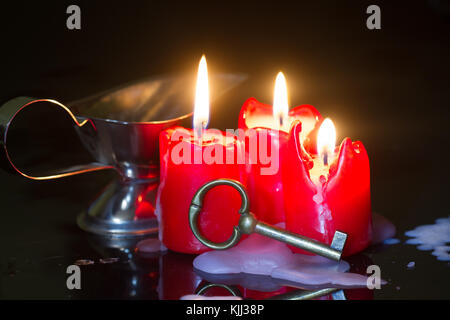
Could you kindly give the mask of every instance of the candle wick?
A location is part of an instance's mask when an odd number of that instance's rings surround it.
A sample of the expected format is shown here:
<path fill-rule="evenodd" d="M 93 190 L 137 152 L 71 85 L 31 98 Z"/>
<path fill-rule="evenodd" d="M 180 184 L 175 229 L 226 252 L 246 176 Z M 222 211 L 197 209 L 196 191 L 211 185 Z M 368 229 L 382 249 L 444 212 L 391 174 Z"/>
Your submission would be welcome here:
<path fill-rule="evenodd" d="M 284 120 L 282 115 L 280 113 L 279 120 L 279 127 L 282 128 L 283 128 Z"/>
<path fill-rule="evenodd" d="M 325 166 L 328 166 L 328 152 L 326 152 L 328 151 L 324 152 L 323 158 L 323 162 Z"/>
<path fill-rule="evenodd" d="M 200 140 L 202 133 L 202 127 L 200 126 L 196 128 L 195 129 L 194 134 L 195 132 L 195 140 L 198 141 Z"/>
<path fill-rule="evenodd" d="M 203 131 L 206 129 L 207 123 L 206 121 L 202 121 L 200 126 L 197 126 L 196 130 L 195 128 L 195 136 L 196 140 L 200 143 L 202 143 L 203 137 Z"/>

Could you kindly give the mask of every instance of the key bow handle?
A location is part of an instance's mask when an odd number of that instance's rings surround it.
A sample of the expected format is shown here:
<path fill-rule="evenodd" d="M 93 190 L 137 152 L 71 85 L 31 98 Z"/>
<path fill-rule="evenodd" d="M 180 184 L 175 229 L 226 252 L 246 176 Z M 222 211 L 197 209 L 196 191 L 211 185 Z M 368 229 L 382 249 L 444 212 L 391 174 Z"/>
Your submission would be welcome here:
<path fill-rule="evenodd" d="M 191 229 L 194 235 L 201 243 L 209 248 L 217 250 L 224 250 L 232 247 L 238 243 L 241 237 L 242 233 L 248 234 L 251 233 L 256 225 L 257 221 L 249 211 L 249 199 L 245 187 L 238 181 L 230 179 L 217 179 L 204 184 L 196 193 L 193 198 L 189 210 L 189 221 Z M 234 226 L 232 235 L 226 241 L 219 243 L 213 242 L 203 236 L 198 227 L 198 219 L 203 206 L 203 200 L 208 191 L 218 186 L 222 186 L 223 185 L 231 186 L 239 192 L 242 201 L 239 212 L 242 216 L 239 222 L 239 226 Z"/>

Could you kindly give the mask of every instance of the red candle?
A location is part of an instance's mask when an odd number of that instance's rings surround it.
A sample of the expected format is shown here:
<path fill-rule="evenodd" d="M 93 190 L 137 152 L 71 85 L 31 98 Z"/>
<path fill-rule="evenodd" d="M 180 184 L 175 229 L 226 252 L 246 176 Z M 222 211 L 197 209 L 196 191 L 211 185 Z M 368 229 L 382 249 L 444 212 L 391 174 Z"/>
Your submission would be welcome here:
<path fill-rule="evenodd" d="M 240 149 L 242 144 L 234 135 L 228 135 L 218 130 L 205 130 L 208 121 L 209 105 L 206 61 L 203 57 L 200 63 L 197 84 L 197 89 L 194 116 L 194 130 L 180 127 L 169 128 L 160 134 L 160 184 L 157 195 L 156 212 L 159 220 L 160 238 L 164 245 L 172 251 L 187 253 L 199 253 L 209 250 L 197 240 L 191 230 L 188 217 L 189 207 L 195 193 L 205 183 L 215 179 L 226 178 L 242 181 L 242 165 L 237 165 L 237 157 L 244 152 Z M 232 188 L 225 186 L 215 188 L 206 194 L 202 213 L 199 219 L 199 229 L 206 237 L 215 242 L 224 242 L 232 233 L 233 227 L 238 223 L 241 200 L 239 194 Z"/>
<path fill-rule="evenodd" d="M 282 176 L 280 168 L 285 156 L 289 134 L 288 133 L 291 123 L 295 120 L 301 120 L 304 129 L 301 138 L 304 145 L 311 150 L 315 150 L 315 133 L 316 124 L 323 118 L 313 106 L 307 105 L 298 106 L 289 111 L 287 96 L 286 80 L 281 72 L 276 77 L 273 106 L 261 103 L 254 98 L 248 99 L 243 105 L 240 112 L 238 127 L 246 131 L 247 179 L 247 190 L 249 195 L 251 210 L 259 219 L 270 224 L 274 224 L 285 221 L 285 212 L 283 194 Z M 270 153 L 269 157 L 264 157 L 265 153 Z"/>
<path fill-rule="evenodd" d="M 160 138 L 160 159 L 161 163 L 160 182 L 157 199 L 157 213 L 159 217 L 159 224 L 161 240 L 166 247 L 173 251 L 186 253 L 200 253 L 208 250 L 196 239 L 189 225 L 188 214 L 190 203 L 197 190 L 206 183 L 214 179 L 226 178 L 243 181 L 241 166 L 234 164 L 227 164 L 225 158 L 227 154 L 237 154 L 240 144 L 235 137 L 230 137 L 216 130 L 204 130 L 203 135 L 203 141 L 199 142 L 195 139 L 193 130 L 189 130 L 181 127 L 175 127 L 162 132 Z M 236 191 L 228 186 L 214 188 L 205 196 L 202 214 L 199 219 L 199 230 L 210 240 L 216 242 L 222 242 L 228 239 L 239 220 L 239 212 L 241 201 L 240 197 Z M 222 153 L 222 163 L 208 163 L 208 154 L 216 153 L 215 160 L 219 159 L 218 153 Z M 183 156 L 187 161 L 181 162 L 180 151 L 184 153 L 189 152 L 191 156 Z M 182 137 L 181 141 L 176 141 L 173 137 Z M 195 163 L 196 154 L 201 162 Z"/>
<path fill-rule="evenodd" d="M 370 243 L 372 230 L 370 192 L 370 173 L 368 155 L 362 143 L 358 141 L 353 142 L 348 138 L 344 139 L 337 153 L 335 153 L 335 130 L 331 120 L 326 119 L 321 126 L 318 135 L 317 153 L 306 151 L 301 142 L 302 123 L 296 122 L 291 129 L 284 166 L 282 171 L 283 175 L 284 196 L 286 211 L 286 228 L 293 232 L 330 244 L 336 230 L 347 233 L 348 237 L 343 254 L 350 255 L 360 251 L 367 247 Z M 308 253 L 293 247 L 291 249 L 296 252 Z"/>

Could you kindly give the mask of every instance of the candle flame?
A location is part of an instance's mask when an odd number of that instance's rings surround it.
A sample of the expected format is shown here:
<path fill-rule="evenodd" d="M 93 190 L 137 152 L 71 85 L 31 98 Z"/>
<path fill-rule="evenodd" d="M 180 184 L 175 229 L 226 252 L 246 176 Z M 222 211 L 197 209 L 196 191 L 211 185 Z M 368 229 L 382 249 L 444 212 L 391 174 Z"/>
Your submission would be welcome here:
<path fill-rule="evenodd" d="M 278 123 L 280 128 L 288 125 L 287 122 L 289 108 L 288 101 L 288 97 L 286 81 L 283 73 L 279 72 L 276 78 L 274 92 L 273 115 L 275 122 Z"/>
<path fill-rule="evenodd" d="M 330 118 L 326 118 L 321 125 L 318 132 L 317 143 L 317 148 L 320 158 L 323 159 L 324 164 L 327 165 L 332 162 L 334 155 L 335 146 L 336 142 L 336 130 L 334 124 Z"/>
<path fill-rule="evenodd" d="M 206 59 L 204 54 L 199 63 L 197 77 L 196 90 L 194 110 L 193 121 L 194 134 L 199 138 L 201 138 L 203 129 L 206 128 L 209 121 L 209 88 L 208 77 L 207 64 Z"/>

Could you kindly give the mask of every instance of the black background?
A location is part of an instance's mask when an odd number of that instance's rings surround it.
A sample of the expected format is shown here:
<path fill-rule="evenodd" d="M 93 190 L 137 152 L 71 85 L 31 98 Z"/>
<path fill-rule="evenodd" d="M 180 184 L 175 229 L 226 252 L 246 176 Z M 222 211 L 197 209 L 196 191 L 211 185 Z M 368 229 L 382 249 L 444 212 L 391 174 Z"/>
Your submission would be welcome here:
<path fill-rule="evenodd" d="M 364 142 L 371 160 L 372 198 L 374 210 L 391 219 L 398 228 L 398 238 L 405 240 L 404 231 L 449 215 L 448 155 L 449 142 L 450 6 L 449 1 L 239 1 L 185 1 L 177 3 L 148 1 L 72 1 L 2 3 L 0 17 L 1 50 L 0 57 L 1 75 L 0 103 L 19 95 L 50 98 L 65 102 L 84 97 L 129 81 L 152 75 L 171 73 L 195 73 L 200 55 L 206 54 L 211 72 L 245 72 L 250 79 L 211 107 L 211 127 L 232 128 L 237 126 L 238 110 L 247 97 L 253 96 L 267 103 L 271 103 L 275 74 L 284 70 L 288 83 L 291 106 L 307 103 L 316 106 L 323 115 L 330 116 L 336 124 L 339 140 L 347 136 Z M 111 176 L 107 171 L 55 181 L 31 182 L 21 177 L 0 172 L 0 211 L 1 267 L 0 298 L 71 298 L 74 294 L 65 289 L 65 266 L 82 257 L 103 255 L 90 247 L 85 235 L 75 227 L 75 216 L 87 206 L 92 197 Z M 382 277 L 391 281 L 388 286 L 374 295 L 379 298 L 449 298 L 448 263 L 438 261 L 428 253 L 402 244 L 389 247 L 369 249 L 368 254 L 383 270 Z M 102 278 L 104 271 L 97 268 L 91 274 L 99 283 L 77 296 L 81 298 L 128 297 L 126 293 L 107 289 L 112 273 Z M 66 7 L 71 4 L 79 4 L 82 15 L 82 30 L 72 32 L 66 28 Z M 366 29 L 366 8 L 370 3 L 381 6 L 382 30 Z M 415 270 L 406 270 L 406 263 L 416 261 Z M 149 289 L 139 297 L 154 298 Z"/>

